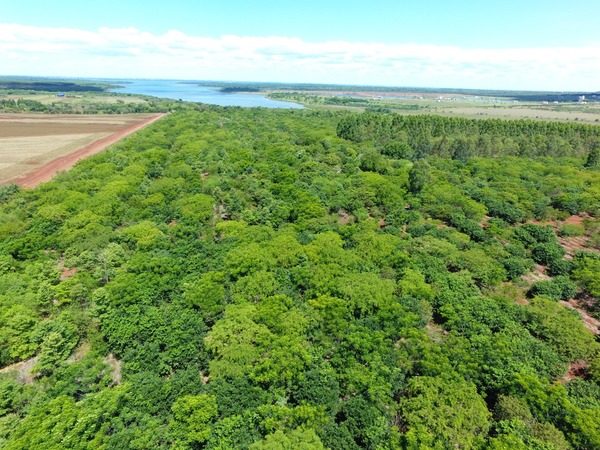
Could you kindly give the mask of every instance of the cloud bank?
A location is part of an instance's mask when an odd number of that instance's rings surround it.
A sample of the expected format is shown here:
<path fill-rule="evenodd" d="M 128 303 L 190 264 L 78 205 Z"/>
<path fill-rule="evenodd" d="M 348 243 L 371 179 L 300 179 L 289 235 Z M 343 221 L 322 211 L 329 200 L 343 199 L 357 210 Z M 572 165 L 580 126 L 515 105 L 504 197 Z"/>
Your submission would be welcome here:
<path fill-rule="evenodd" d="M 341 41 L 311 42 L 289 37 L 255 37 L 228 35 L 217 38 L 188 35 L 175 30 L 158 35 L 131 28 L 101 28 L 96 31 L 64 28 L 47 28 L 10 24 L 0 24 L 0 74 L 17 75 L 116 78 L 157 78 L 180 79 L 301 82 L 466 88 L 590 91 L 600 91 L 600 44 L 583 48 L 558 47 L 554 48 L 469 49 L 440 45 L 353 43 Z"/>

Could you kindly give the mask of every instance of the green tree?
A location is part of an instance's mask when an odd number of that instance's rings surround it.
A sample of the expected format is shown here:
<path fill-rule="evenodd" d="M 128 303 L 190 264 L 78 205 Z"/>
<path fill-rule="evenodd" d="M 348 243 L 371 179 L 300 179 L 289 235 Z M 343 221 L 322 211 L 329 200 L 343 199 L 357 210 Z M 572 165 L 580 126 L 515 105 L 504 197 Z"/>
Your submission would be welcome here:
<path fill-rule="evenodd" d="M 400 409 L 403 422 L 409 430 L 403 435 L 407 448 L 453 448 L 458 447 L 466 449 L 479 448 L 484 442 L 490 427 L 490 414 L 483 399 L 478 393 L 474 385 L 459 379 L 453 380 L 436 377 L 413 377 L 408 383 L 406 396 L 400 400 Z"/>
<path fill-rule="evenodd" d="M 283 431 L 279 430 L 274 433 L 269 435 L 262 441 L 253 444 L 248 448 L 251 450 L 324 450 L 325 448 L 314 430 L 310 429 L 298 428 L 288 433 L 284 433 Z"/>
<path fill-rule="evenodd" d="M 190 395 L 181 397 L 176 400 L 171 409 L 173 413 L 174 420 L 171 424 L 178 441 L 186 443 L 191 446 L 205 443 L 209 438 L 211 431 L 211 426 L 218 413 L 218 409 L 215 395 L 205 394 L 201 394 L 194 396 Z"/>
<path fill-rule="evenodd" d="M 413 194 L 419 194 L 423 189 L 426 186 L 431 182 L 430 166 L 426 160 L 422 159 L 415 162 L 409 173 L 409 191 Z"/>
<path fill-rule="evenodd" d="M 595 147 L 590 150 L 590 151 L 585 162 L 584 167 L 591 169 L 600 167 L 600 147 Z"/>

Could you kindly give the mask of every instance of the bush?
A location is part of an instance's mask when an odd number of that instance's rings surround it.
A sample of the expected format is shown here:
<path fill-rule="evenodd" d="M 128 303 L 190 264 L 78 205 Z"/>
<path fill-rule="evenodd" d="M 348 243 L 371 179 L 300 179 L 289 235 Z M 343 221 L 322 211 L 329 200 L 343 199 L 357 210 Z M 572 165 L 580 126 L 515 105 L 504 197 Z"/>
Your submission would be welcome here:
<path fill-rule="evenodd" d="M 512 257 L 504 260 L 503 264 L 507 274 L 507 278 L 510 280 L 516 280 L 522 275 L 530 271 L 533 265 L 533 261 L 529 259 L 525 259 L 517 257 Z"/>
<path fill-rule="evenodd" d="M 461 210 L 460 212 L 451 213 L 450 220 L 450 224 L 460 231 L 470 236 L 474 240 L 480 242 L 485 241 L 488 237 L 483 229 L 478 222 L 472 219 L 468 219 Z"/>
<path fill-rule="evenodd" d="M 563 300 L 567 300 L 575 296 L 577 292 L 577 285 L 568 278 L 563 276 L 559 276 L 551 280 L 537 282 L 532 285 L 528 293 L 529 297 L 541 296 L 556 301 Z"/>
<path fill-rule="evenodd" d="M 554 261 L 562 259 L 565 253 L 565 251 L 562 246 L 554 242 L 548 243 L 542 243 L 538 244 L 533 248 L 532 253 L 532 257 L 535 262 L 539 264 L 546 265 L 550 265 Z"/>
<path fill-rule="evenodd" d="M 536 243 L 546 243 L 556 241 L 556 238 L 553 230 L 551 226 L 544 226 L 528 223 L 515 229 L 514 234 L 517 239 L 524 244 L 530 246 Z"/>
<path fill-rule="evenodd" d="M 553 198 L 552 202 L 552 206 L 557 209 L 565 211 L 572 215 L 577 214 L 582 211 L 582 207 L 581 202 L 582 198 L 579 193 L 573 193 L 569 192 L 560 194 Z"/>
<path fill-rule="evenodd" d="M 524 220 L 526 216 L 524 212 L 513 204 L 503 201 L 499 201 L 494 199 L 484 202 L 488 210 L 490 215 L 505 221 L 511 224 L 515 224 Z"/>
<path fill-rule="evenodd" d="M 579 251 L 575 253 L 573 263 L 572 278 L 578 282 L 580 286 L 593 296 L 600 299 L 600 255 L 590 252 Z"/>
<path fill-rule="evenodd" d="M 562 259 L 557 259 L 559 260 L 554 260 L 550 262 L 548 271 L 550 276 L 558 276 L 567 275 L 571 272 L 572 268 L 572 263 L 570 260 Z"/>
<path fill-rule="evenodd" d="M 504 248 L 511 255 L 520 258 L 525 258 L 527 254 L 527 251 L 525 247 L 520 243 L 513 243 L 515 244 L 510 244 Z"/>
<path fill-rule="evenodd" d="M 0 186 L 0 203 L 4 203 L 9 201 L 15 193 L 19 192 L 19 186 L 15 184 L 7 184 L 9 185 Z"/>
<path fill-rule="evenodd" d="M 587 247 L 596 249 L 600 250 L 600 230 L 594 230 L 591 234 L 586 244 Z"/>

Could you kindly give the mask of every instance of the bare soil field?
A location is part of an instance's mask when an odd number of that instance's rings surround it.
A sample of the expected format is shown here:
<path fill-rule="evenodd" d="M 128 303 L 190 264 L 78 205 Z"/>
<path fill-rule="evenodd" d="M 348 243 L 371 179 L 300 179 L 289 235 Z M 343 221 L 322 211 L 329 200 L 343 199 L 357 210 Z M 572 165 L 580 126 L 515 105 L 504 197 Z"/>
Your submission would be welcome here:
<path fill-rule="evenodd" d="M 164 116 L 164 114 L 100 115 L 79 116 L 75 115 L 4 114 L 0 114 L 0 184 L 9 183 L 16 183 L 24 187 L 33 187 L 52 178 L 57 172 L 72 167 L 78 160 L 103 150 L 121 139 Z"/>
<path fill-rule="evenodd" d="M 549 108 L 544 108 L 534 105 L 520 107 L 508 106 L 484 106 L 460 105 L 455 107 L 451 106 L 437 107 L 434 112 L 446 116 L 457 116 L 471 118 L 500 118 L 513 120 L 520 119 L 526 119 L 556 121 L 571 121 L 598 125 L 600 120 L 600 108 L 583 111 L 568 110 L 566 109 L 560 110 Z"/>

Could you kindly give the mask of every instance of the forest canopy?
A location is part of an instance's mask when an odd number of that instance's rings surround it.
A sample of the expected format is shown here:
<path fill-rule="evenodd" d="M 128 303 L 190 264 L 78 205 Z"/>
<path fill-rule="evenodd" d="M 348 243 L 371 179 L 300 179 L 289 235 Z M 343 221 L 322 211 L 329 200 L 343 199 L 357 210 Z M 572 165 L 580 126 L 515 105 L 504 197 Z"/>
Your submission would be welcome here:
<path fill-rule="evenodd" d="M 546 156 L 556 157 L 569 156 L 581 156 L 600 146 L 600 127 L 573 123 L 547 122 L 530 120 L 480 119 L 450 118 L 432 115 L 406 116 L 391 114 L 355 114 L 344 117 L 339 123 L 337 129 L 338 136 L 357 142 L 373 141 L 382 147 L 382 152 L 392 157 L 417 158 L 429 156 L 447 157 L 464 160 L 476 156 L 484 157 L 515 156 L 535 157 Z"/>
<path fill-rule="evenodd" d="M 585 301 L 586 315 L 598 317 L 600 288 L 600 172 L 594 164 L 600 128 L 571 124 L 489 121 L 317 111 L 226 108 L 189 105 L 33 190 L 0 186 L 0 396 L 0 447 L 8 449 L 94 448 L 319 449 L 600 449 L 600 343 L 566 301 Z"/>

